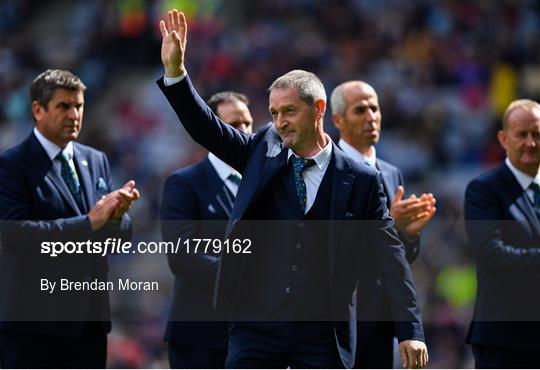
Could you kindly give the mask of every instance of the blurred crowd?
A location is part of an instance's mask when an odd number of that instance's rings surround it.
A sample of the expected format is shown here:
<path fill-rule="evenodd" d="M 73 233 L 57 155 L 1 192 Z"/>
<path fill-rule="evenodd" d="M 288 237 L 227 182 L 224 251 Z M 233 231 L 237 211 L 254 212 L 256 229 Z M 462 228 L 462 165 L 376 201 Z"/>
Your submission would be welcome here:
<path fill-rule="evenodd" d="M 168 173 L 203 158 L 206 153 L 186 135 L 154 82 L 163 75 L 160 57 L 161 36 L 157 24 L 168 9 L 178 8 L 188 15 L 189 37 L 186 67 L 203 98 L 221 90 L 234 90 L 247 94 L 257 129 L 271 119 L 267 111 L 267 88 L 276 77 L 294 68 L 306 69 L 319 75 L 328 93 L 343 80 L 362 79 L 378 90 L 382 115 L 382 138 L 376 154 L 401 168 L 407 181 L 406 193 L 433 192 L 438 200 L 438 213 L 423 235 L 421 255 L 412 268 L 420 292 L 430 358 L 429 368 L 472 367 L 472 360 L 464 339 L 473 308 L 476 282 L 473 257 L 463 232 L 462 211 L 464 188 L 470 179 L 501 161 L 505 155 L 496 140 L 502 113 L 510 101 L 523 97 L 540 101 L 540 2 L 534 0 L 400 1 L 368 0 L 159 0 L 76 1 L 70 0 L 1 0 L 0 5 L 0 152 L 24 139 L 33 128 L 28 91 L 33 78 L 48 67 L 70 69 L 87 84 L 84 126 L 80 140 L 108 153 L 116 186 L 133 177 L 143 196 L 131 212 L 138 238 L 159 239 L 158 227 L 160 191 Z M 119 320 L 110 336 L 109 363 L 111 367 L 167 367 L 165 345 L 161 340 L 172 278 L 163 256 L 115 256 L 111 264 L 113 273 L 151 276 L 162 281 L 163 297 L 113 297 L 113 313 Z M 336 139 L 329 111 L 324 128 Z"/>

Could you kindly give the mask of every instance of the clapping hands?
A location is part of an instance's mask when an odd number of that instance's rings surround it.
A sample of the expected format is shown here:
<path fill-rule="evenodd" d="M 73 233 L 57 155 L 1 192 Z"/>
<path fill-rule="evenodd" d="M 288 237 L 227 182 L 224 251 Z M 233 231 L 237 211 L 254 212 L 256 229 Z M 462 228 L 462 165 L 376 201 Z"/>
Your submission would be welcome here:
<path fill-rule="evenodd" d="M 436 199 L 431 193 L 427 194 L 423 193 L 420 197 L 416 197 L 414 194 L 403 200 L 404 190 L 403 186 L 399 186 L 392 202 L 391 201 L 390 215 L 394 218 L 397 230 L 402 232 L 408 237 L 413 237 L 419 234 L 436 212 Z"/>

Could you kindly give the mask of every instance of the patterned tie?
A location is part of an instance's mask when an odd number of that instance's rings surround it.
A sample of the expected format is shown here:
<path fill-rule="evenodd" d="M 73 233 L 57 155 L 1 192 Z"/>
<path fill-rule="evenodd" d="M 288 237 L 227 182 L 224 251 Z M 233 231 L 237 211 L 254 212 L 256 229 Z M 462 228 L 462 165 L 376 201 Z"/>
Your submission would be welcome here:
<path fill-rule="evenodd" d="M 315 161 L 312 159 L 307 159 L 298 157 L 294 155 L 291 157 L 293 167 L 295 184 L 297 195 L 300 203 L 300 207 L 303 213 L 305 213 L 306 205 L 307 198 L 306 187 L 302 174 L 305 169 L 315 164 Z"/>
<path fill-rule="evenodd" d="M 78 177 L 76 173 L 72 168 L 69 163 L 69 157 L 67 152 L 61 151 L 56 158 L 60 161 L 61 165 L 61 176 L 80 207 L 82 208 L 82 198 L 80 184 Z"/>
<path fill-rule="evenodd" d="M 228 176 L 227 180 L 228 179 L 237 185 L 239 185 L 241 181 L 241 176 L 236 173 L 232 173 Z"/>
<path fill-rule="evenodd" d="M 529 187 L 533 190 L 534 206 L 535 212 L 539 219 L 540 219 L 540 186 L 538 183 L 533 181 L 530 185 Z"/>

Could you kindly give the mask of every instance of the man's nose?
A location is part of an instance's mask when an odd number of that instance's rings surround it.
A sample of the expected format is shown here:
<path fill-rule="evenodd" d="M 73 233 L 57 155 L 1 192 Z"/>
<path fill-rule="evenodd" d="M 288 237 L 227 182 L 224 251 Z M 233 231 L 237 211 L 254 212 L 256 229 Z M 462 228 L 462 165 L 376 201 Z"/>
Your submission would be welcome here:
<path fill-rule="evenodd" d="M 243 124 L 240 124 L 237 128 L 241 131 L 245 133 L 248 133 L 247 125 L 245 123 L 241 123 Z"/>
<path fill-rule="evenodd" d="M 281 128 L 287 124 L 287 121 L 286 121 L 281 113 L 279 113 L 275 116 L 274 123 L 277 128 Z"/>
<path fill-rule="evenodd" d="M 80 116 L 80 112 L 79 111 L 76 107 L 73 107 L 68 110 L 68 114 L 67 115 L 68 119 L 73 120 L 73 121 L 78 120 Z"/>
<path fill-rule="evenodd" d="M 534 147 L 538 146 L 538 143 L 533 134 L 528 134 L 526 140 L 525 144 L 530 147 Z"/>

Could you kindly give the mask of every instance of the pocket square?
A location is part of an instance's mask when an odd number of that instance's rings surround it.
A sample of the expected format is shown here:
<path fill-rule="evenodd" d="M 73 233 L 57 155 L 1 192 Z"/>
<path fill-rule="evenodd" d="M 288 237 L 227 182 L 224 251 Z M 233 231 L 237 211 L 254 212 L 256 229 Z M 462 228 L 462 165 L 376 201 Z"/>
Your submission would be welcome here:
<path fill-rule="evenodd" d="M 99 177 L 99 178 L 96 184 L 96 189 L 98 192 L 103 193 L 107 192 L 107 186 L 105 180 L 102 178 L 104 177 Z"/>
<path fill-rule="evenodd" d="M 272 158 L 277 156 L 281 153 L 282 149 L 283 148 L 279 145 L 274 143 L 273 146 L 270 147 L 270 143 L 269 142 L 269 147 L 267 151 L 266 156 Z"/>
<path fill-rule="evenodd" d="M 345 214 L 345 218 L 348 219 L 354 218 L 354 214 L 350 212 L 346 212 Z"/>

